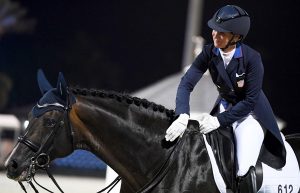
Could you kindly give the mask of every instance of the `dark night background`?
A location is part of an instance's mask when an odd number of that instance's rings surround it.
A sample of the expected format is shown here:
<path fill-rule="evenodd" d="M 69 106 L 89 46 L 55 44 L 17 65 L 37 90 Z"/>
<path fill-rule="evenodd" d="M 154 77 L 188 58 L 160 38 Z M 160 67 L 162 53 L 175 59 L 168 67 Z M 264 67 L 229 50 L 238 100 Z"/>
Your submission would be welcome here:
<path fill-rule="evenodd" d="M 63 72 L 68 84 L 82 87 L 114 90 L 119 91 L 132 92 L 174 73 L 180 71 L 182 58 L 188 1 L 160 0 L 129 1 L 107 0 L 92 0 L 86 1 L 72 0 L 56 0 L 48 1 L 24 0 L 18 2 L 29 11 L 27 16 L 37 19 L 37 24 L 33 34 L 7 34 L 0 41 L 0 71 L 9 75 L 13 81 L 13 89 L 11 93 L 9 102 L 4 111 L 36 102 L 40 95 L 36 80 L 36 70 L 41 67 L 54 85 L 59 71 Z M 261 52 L 265 68 L 264 90 L 272 105 L 274 112 L 288 124 L 285 132 L 300 132 L 298 121 L 300 119 L 298 86 L 300 75 L 299 61 L 300 51 L 299 45 L 300 39 L 296 27 L 299 22 L 299 11 L 294 0 L 276 1 L 271 0 L 261 1 L 232 1 L 208 0 L 204 2 L 201 34 L 207 42 L 211 41 L 211 30 L 207 27 L 206 22 L 218 8 L 227 4 L 235 4 L 245 8 L 251 17 L 252 25 L 245 43 Z"/>

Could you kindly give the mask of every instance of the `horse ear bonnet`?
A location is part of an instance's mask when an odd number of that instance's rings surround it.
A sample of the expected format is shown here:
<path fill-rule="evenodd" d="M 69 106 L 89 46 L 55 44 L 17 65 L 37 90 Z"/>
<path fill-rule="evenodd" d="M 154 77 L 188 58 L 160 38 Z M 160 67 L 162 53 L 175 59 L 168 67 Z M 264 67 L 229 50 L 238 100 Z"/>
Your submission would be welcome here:
<path fill-rule="evenodd" d="M 33 108 L 32 113 L 34 117 L 38 117 L 45 113 L 45 112 L 55 110 L 61 111 L 63 112 L 67 106 L 68 101 L 66 100 L 70 100 L 68 105 L 73 105 L 76 101 L 74 96 L 70 93 L 70 97 L 68 94 L 68 89 L 67 84 L 62 73 L 60 72 L 59 74 L 56 88 L 53 88 L 45 76 L 42 70 L 40 69 L 39 68 L 37 75 L 37 79 L 40 90 L 43 96 Z M 69 97 L 69 99 L 66 98 Z"/>
<path fill-rule="evenodd" d="M 42 95 L 46 93 L 49 90 L 53 88 L 46 78 L 44 73 L 40 68 L 37 73 L 37 79 L 40 90 L 42 94 Z"/>

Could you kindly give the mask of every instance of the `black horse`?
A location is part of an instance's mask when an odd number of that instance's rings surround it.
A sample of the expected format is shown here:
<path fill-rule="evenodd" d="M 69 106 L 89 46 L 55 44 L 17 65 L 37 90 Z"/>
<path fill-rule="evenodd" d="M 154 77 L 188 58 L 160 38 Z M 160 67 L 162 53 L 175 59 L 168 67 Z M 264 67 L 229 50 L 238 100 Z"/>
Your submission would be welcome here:
<path fill-rule="evenodd" d="M 7 176 L 17 181 L 29 181 L 37 168 L 45 168 L 53 159 L 69 155 L 76 149 L 85 149 L 95 154 L 115 170 L 122 177 L 121 193 L 145 192 L 166 193 L 215 193 L 219 191 L 214 179 L 212 167 L 203 137 L 199 132 L 197 121 L 190 121 L 187 129 L 183 136 L 175 142 L 171 143 L 164 140 L 165 132 L 174 119 L 174 112 L 151 102 L 124 94 L 113 92 L 75 88 L 68 88 L 61 72 L 55 89 L 51 86 L 41 71 L 38 72 L 38 83 L 43 96 L 29 114 L 29 124 L 25 132 L 6 161 Z M 293 138 L 299 154 L 299 138 Z"/>

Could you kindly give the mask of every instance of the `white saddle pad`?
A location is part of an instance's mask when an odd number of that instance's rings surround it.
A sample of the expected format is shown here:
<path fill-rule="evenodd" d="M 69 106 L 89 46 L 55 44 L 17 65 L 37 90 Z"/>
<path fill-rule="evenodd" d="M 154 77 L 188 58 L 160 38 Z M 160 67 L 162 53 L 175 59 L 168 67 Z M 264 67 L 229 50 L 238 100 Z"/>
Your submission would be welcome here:
<path fill-rule="evenodd" d="M 300 186 L 300 176 L 299 165 L 297 159 L 293 150 L 289 144 L 285 140 L 285 147 L 287 152 L 286 163 L 284 167 L 279 170 L 274 169 L 262 163 L 263 175 L 263 181 L 262 185 L 257 193 L 298 193 Z M 205 135 L 203 135 L 206 147 L 209 155 L 213 170 L 214 178 L 220 192 L 221 193 L 226 193 L 226 186 L 224 181 L 221 175 L 214 156 L 211 147 L 208 143 L 206 139 Z"/>

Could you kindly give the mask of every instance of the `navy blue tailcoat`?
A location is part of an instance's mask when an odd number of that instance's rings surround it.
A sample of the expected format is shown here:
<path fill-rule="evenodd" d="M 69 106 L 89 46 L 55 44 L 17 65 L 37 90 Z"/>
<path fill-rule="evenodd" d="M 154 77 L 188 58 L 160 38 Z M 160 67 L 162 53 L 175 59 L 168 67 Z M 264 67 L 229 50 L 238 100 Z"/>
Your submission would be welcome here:
<path fill-rule="evenodd" d="M 251 112 L 252 112 L 260 123 L 267 131 L 261 151 L 260 157 L 261 161 L 274 168 L 280 168 L 284 166 L 286 161 L 286 152 L 280 132 L 270 104 L 262 89 L 264 69 L 261 57 L 259 53 L 245 44 L 237 44 L 237 46 L 233 57 L 226 69 L 218 48 L 213 47 L 213 43 L 208 45 L 204 46 L 203 50 L 196 58 L 189 69 L 182 78 L 177 90 L 176 103 L 176 115 L 183 113 L 189 114 L 190 109 L 189 105 L 190 93 L 206 71 L 209 70 L 213 81 L 216 87 L 219 92 L 219 96 L 210 114 L 217 116 L 221 126 L 229 126 L 234 122 L 246 116 Z M 232 104 L 232 108 L 227 111 L 218 114 L 218 109 L 220 101 L 222 98 Z"/>

